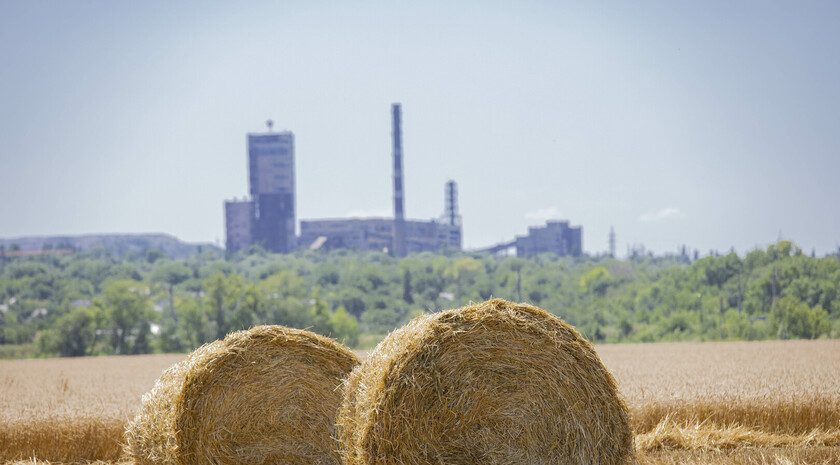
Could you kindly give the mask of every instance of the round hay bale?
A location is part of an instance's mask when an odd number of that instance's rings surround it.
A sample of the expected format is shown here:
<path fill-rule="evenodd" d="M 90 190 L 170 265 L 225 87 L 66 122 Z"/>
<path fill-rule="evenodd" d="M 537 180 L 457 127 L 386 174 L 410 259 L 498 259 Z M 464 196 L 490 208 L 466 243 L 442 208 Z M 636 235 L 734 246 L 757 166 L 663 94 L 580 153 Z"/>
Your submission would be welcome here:
<path fill-rule="evenodd" d="M 331 339 L 306 331 L 277 326 L 260 326 L 230 334 L 223 340 L 204 345 L 164 372 L 151 391 L 145 395 L 139 413 L 127 427 L 125 453 L 134 463 L 146 465 L 239 464 L 340 464 L 335 426 L 336 416 L 342 400 L 342 381 L 358 362 L 357 356 Z"/>
<path fill-rule="evenodd" d="M 466 463 L 497 464 L 633 464 L 633 441 L 626 405 L 618 394 L 615 380 L 601 362 L 592 345 L 566 323 L 537 307 L 497 299 L 466 307 L 418 317 L 388 336 L 348 378 L 338 424 L 344 464 L 443 464 Z"/>

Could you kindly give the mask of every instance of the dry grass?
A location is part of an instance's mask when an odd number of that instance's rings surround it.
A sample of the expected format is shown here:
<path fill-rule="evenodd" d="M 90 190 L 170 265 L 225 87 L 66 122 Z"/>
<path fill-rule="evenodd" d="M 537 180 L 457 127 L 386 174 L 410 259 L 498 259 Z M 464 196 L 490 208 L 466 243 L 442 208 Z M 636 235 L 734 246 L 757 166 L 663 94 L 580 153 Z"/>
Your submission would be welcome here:
<path fill-rule="evenodd" d="M 37 458 L 29 458 L 31 459 L 19 460 L 5 463 L 4 465 L 54 465 L 67 463 L 69 462 L 61 462 L 44 460 Z M 115 461 L 109 461 L 98 460 L 94 461 L 90 461 L 82 462 L 86 465 L 129 465 L 129 462 L 121 461 L 113 462 Z"/>
<path fill-rule="evenodd" d="M 724 428 L 734 426 L 744 427 L 775 434 L 796 435 L 808 434 L 816 430 L 827 431 L 840 430 L 840 396 L 832 398 L 825 394 L 811 397 L 786 398 L 782 394 L 777 398 L 766 397 L 756 398 L 746 397 L 737 401 L 725 401 L 711 397 L 701 398 L 683 401 L 650 401 L 646 403 L 634 403 L 631 412 L 635 432 L 639 434 L 651 432 L 664 422 L 687 425 L 702 424 L 712 427 Z"/>
<path fill-rule="evenodd" d="M 341 443 L 346 465 L 479 463 L 486 464 L 622 464 L 632 462 L 633 452 L 627 409 L 619 397 L 613 378 L 601 363 L 593 347 L 572 328 L 539 308 L 497 300 L 419 317 L 388 336 L 348 378 L 346 395 L 339 418 Z"/>
<path fill-rule="evenodd" d="M 599 355 L 619 381 L 619 388 L 630 406 L 634 430 L 638 434 L 648 433 L 664 422 L 682 425 L 702 424 L 719 428 L 743 427 L 762 432 L 789 435 L 806 435 L 816 432 L 840 431 L 840 340 L 790 341 L 632 345 L 610 345 L 598 347 Z"/>
<path fill-rule="evenodd" d="M 143 395 L 150 390 L 163 370 L 184 358 L 184 355 L 141 355 L 102 357 L 23 360 L 0 360 L 0 418 L 7 420 L 18 420 L 48 417 L 63 418 L 92 417 L 106 417 L 125 421 L 135 414 Z"/>
<path fill-rule="evenodd" d="M 78 462 L 92 460 L 117 460 L 121 453 L 122 435 L 127 421 L 136 412 L 144 393 L 150 389 L 163 369 L 180 359 L 183 355 L 149 356 L 0 361 L 0 463 L 34 457 L 57 462 Z"/>
<path fill-rule="evenodd" d="M 678 449 L 691 450 L 717 450 L 753 447 L 784 447 L 803 448 L 815 446 L 840 446 L 840 430 L 826 431 L 815 429 L 806 434 L 784 434 L 772 433 L 740 426 L 718 426 L 706 423 L 688 423 L 665 420 L 651 431 L 636 436 L 636 450 L 649 451 Z"/>
<path fill-rule="evenodd" d="M 241 464 L 337 465 L 340 460 L 334 440 L 336 415 L 342 399 L 341 382 L 358 363 L 357 356 L 333 340 L 307 331 L 278 326 L 260 326 L 230 334 L 223 340 L 202 346 L 163 374 L 150 392 L 144 397 L 141 409 L 126 431 L 126 454 L 138 465 L 188 465 L 196 463 Z"/>
<path fill-rule="evenodd" d="M 12 421 L 8 420 L 0 420 L 0 463 L 36 457 L 41 460 L 71 463 L 83 462 L 93 459 L 116 461 L 121 457 L 122 436 L 125 426 L 124 420 L 102 417 L 65 417 L 53 418 L 45 417 Z"/>
<path fill-rule="evenodd" d="M 790 447 L 786 448 L 745 448 L 719 451 L 699 450 L 680 450 L 660 451 L 653 453 L 641 453 L 637 454 L 639 465 L 840 465 L 840 447 L 809 447 L 805 448 Z"/>
<path fill-rule="evenodd" d="M 681 450 L 659 451 L 652 453 L 638 453 L 637 457 L 639 465 L 803 465 L 840 465 L 840 447 L 810 447 L 808 448 L 745 448 L 732 450 L 716 451 Z M 38 459 L 27 459 L 18 461 L 8 462 L 4 465 L 57 465 L 62 462 L 51 462 Z M 128 462 L 92 461 L 84 465 L 129 465 Z"/>
<path fill-rule="evenodd" d="M 700 443 L 700 449 L 655 448 L 636 452 L 640 464 L 686 464 L 745 465 L 840 464 L 840 446 L 804 445 L 802 442 L 782 447 L 762 447 L 754 438 L 789 435 L 806 439 L 810 433 L 835 433 L 840 430 L 840 341 L 771 341 L 772 342 L 602 345 L 595 347 L 604 364 L 615 374 L 620 391 L 626 398 L 639 442 L 665 421 L 662 430 L 663 439 L 676 427 L 690 431 L 692 425 L 703 424 L 719 431 L 772 433 L 770 436 L 753 436 L 754 444 Z M 111 464 L 116 447 L 121 442 L 124 423 L 137 411 L 142 397 L 165 369 L 182 359 L 183 355 L 0 361 L 0 464 L 34 457 L 55 462 L 107 461 Z M 35 465 L 31 459 L 16 463 Z M 76 436 L 77 431 L 87 431 L 86 435 Z"/>

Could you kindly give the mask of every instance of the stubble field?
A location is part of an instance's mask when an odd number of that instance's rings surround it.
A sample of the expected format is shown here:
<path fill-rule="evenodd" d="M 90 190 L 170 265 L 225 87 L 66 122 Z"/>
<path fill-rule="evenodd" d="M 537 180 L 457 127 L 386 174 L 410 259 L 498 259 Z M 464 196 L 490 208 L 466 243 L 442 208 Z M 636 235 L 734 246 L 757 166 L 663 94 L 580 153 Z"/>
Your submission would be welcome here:
<path fill-rule="evenodd" d="M 840 464 L 840 341 L 774 341 L 770 342 L 697 343 L 596 346 L 599 355 L 618 380 L 619 387 L 630 409 L 640 464 Z M 73 463 L 99 461 L 111 463 L 121 461 L 121 442 L 125 422 L 133 416 L 143 396 L 163 370 L 181 359 L 183 355 L 0 361 L 0 463 Z"/>

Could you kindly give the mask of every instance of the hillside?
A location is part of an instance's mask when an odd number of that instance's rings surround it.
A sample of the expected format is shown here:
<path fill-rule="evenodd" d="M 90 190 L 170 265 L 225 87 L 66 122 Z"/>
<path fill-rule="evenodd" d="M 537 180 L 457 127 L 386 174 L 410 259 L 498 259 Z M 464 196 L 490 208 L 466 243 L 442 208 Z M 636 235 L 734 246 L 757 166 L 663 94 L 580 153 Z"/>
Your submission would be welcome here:
<path fill-rule="evenodd" d="M 94 234 L 88 235 L 32 236 L 12 238 L 0 238 L 0 244 L 7 252 L 17 248 L 22 252 L 37 251 L 48 249 L 71 249 L 77 251 L 86 251 L 98 248 L 116 257 L 125 257 L 130 254 L 141 256 L 152 250 L 160 251 L 172 259 L 182 259 L 195 254 L 203 250 L 222 252 L 221 248 L 209 243 L 186 243 L 171 235 L 159 233 L 149 234 Z"/>

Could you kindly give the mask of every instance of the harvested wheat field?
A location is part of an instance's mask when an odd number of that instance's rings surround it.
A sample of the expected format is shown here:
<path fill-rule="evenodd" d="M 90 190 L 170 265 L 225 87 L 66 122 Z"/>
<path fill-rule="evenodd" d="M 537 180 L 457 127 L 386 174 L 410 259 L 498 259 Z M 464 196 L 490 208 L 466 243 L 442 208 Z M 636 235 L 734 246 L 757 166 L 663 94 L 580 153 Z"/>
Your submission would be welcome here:
<path fill-rule="evenodd" d="M 786 341 L 620 345 L 598 345 L 594 347 L 606 367 L 611 371 L 629 408 L 631 424 L 636 435 L 637 459 L 642 464 L 776 465 L 840 463 L 840 341 L 820 340 L 816 341 Z M 184 358 L 184 354 L 150 356 L 0 361 L 0 463 L 22 464 L 101 461 L 109 463 L 119 461 L 124 428 L 140 407 L 143 394 L 150 390 L 163 371 Z"/>
<path fill-rule="evenodd" d="M 122 437 L 127 422 L 137 412 L 144 394 L 151 389 L 161 372 L 185 357 L 181 355 L 152 355 L 30 360 L 0 360 L 0 463 L 33 457 L 41 460 L 59 462 L 77 462 L 91 460 L 116 460 L 120 457 Z"/>
<path fill-rule="evenodd" d="M 684 441 L 704 435 L 698 431 L 731 431 L 733 436 L 747 430 L 785 437 L 784 441 L 801 441 L 806 439 L 815 445 L 840 445 L 840 341 L 788 341 L 630 345 L 607 345 L 598 347 L 599 355 L 619 381 L 619 388 L 630 406 L 637 445 L 647 448 L 658 447 L 654 430 L 669 437 L 681 436 Z M 727 447 L 725 435 L 710 432 L 708 436 L 717 447 Z M 765 443 L 774 444 L 781 440 L 765 436 Z M 675 427 L 692 426 L 677 435 Z"/>

